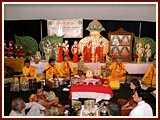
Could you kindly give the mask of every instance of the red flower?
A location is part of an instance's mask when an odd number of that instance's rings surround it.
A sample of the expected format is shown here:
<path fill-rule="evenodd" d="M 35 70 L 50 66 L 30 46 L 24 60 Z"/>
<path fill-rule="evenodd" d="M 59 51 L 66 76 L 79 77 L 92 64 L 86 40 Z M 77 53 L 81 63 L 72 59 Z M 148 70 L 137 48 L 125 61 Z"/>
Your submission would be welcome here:
<path fill-rule="evenodd" d="M 137 59 L 138 57 L 138 55 L 137 54 L 133 54 L 133 58 Z"/>
<path fill-rule="evenodd" d="M 27 56 L 31 56 L 31 53 L 29 52 L 26 53 Z"/>
<path fill-rule="evenodd" d="M 113 59 L 115 59 L 116 56 L 112 54 L 110 54 L 110 58 Z"/>

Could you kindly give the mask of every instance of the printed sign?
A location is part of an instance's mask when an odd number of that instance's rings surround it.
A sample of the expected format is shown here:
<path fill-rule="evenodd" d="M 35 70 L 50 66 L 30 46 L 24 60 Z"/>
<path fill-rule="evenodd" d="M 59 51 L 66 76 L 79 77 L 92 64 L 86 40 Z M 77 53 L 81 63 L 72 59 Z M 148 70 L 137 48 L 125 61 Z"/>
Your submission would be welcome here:
<path fill-rule="evenodd" d="M 48 31 L 48 36 L 53 36 L 55 35 L 60 36 L 64 35 L 64 38 L 82 38 L 83 36 L 83 20 L 81 19 L 67 19 L 63 20 L 49 20 L 47 21 Z"/>

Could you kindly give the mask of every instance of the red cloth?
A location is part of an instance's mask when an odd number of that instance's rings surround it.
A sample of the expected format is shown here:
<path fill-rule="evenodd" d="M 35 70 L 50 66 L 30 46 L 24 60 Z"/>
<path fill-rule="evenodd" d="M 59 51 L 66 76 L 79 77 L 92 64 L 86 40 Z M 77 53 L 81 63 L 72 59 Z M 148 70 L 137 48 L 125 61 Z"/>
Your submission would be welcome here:
<path fill-rule="evenodd" d="M 94 62 L 96 62 L 99 61 L 100 57 L 100 46 L 97 46 L 95 50 L 95 60 L 96 58 L 96 54 L 98 56 L 98 60 Z"/>
<path fill-rule="evenodd" d="M 84 59 L 83 57 L 84 61 L 87 61 L 87 46 L 84 46 L 83 51 L 83 53 L 84 57 L 83 55 Z"/>
<path fill-rule="evenodd" d="M 100 80 L 103 84 L 104 82 L 109 84 L 109 83 L 108 79 L 104 78 L 96 77 L 98 76 L 93 76 L 94 79 L 100 79 Z"/>
<path fill-rule="evenodd" d="M 79 61 L 78 54 L 78 46 L 74 45 L 73 46 L 71 49 L 71 51 L 73 55 L 73 60 L 71 61 L 75 62 L 78 62 Z"/>
<path fill-rule="evenodd" d="M 104 60 L 103 53 L 103 47 L 100 47 L 99 50 L 100 50 L 99 53 L 99 60 L 102 61 Z"/>
<path fill-rule="evenodd" d="M 110 94 L 111 97 L 113 97 L 113 94 L 112 89 L 109 85 L 108 87 L 104 86 L 90 85 L 76 85 L 72 84 L 71 86 L 69 98 L 71 99 L 72 97 L 72 92 L 92 92 L 103 93 Z"/>
<path fill-rule="evenodd" d="M 61 46 L 59 46 L 58 55 L 57 63 L 58 62 L 62 62 L 63 60 L 63 56 L 62 55 L 63 51 L 63 47 Z"/>

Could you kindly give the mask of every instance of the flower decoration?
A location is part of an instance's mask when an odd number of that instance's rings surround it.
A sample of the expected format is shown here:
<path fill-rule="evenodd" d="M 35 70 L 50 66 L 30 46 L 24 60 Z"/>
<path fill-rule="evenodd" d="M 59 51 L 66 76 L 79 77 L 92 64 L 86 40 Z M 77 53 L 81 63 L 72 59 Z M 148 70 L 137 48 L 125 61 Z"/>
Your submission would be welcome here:
<path fill-rule="evenodd" d="M 138 55 L 137 54 L 133 54 L 133 58 L 136 59 L 138 58 Z"/>

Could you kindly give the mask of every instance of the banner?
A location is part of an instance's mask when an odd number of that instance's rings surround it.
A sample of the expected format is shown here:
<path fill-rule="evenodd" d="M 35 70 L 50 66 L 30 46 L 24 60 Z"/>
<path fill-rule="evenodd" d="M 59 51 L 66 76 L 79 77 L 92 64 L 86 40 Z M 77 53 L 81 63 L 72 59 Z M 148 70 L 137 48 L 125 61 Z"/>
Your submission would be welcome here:
<path fill-rule="evenodd" d="M 53 36 L 55 35 L 60 36 L 64 35 L 64 38 L 82 38 L 83 36 L 83 20 L 81 19 L 66 19 L 62 20 L 49 20 L 47 21 L 48 31 L 48 36 Z"/>

